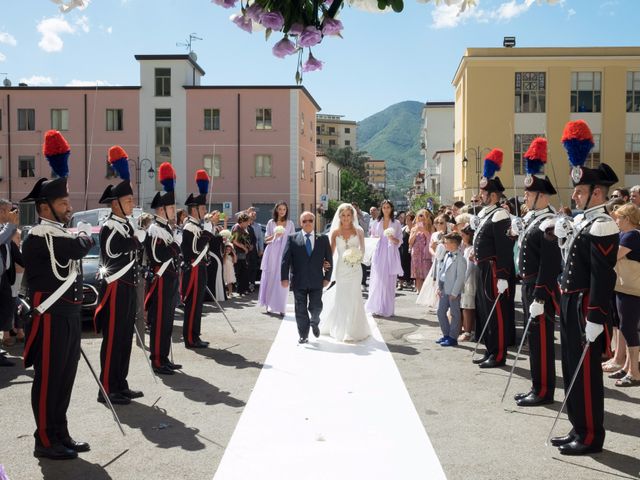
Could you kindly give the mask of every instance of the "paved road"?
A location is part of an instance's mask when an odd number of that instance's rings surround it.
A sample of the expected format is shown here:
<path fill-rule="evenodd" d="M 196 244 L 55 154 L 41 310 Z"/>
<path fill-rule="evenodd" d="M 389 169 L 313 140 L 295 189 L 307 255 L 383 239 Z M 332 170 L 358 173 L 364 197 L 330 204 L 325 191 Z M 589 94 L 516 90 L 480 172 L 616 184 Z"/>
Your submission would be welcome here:
<path fill-rule="evenodd" d="M 206 307 L 207 317 L 203 322 L 203 337 L 213 342 L 210 349 L 196 351 L 184 350 L 178 320 L 174 334 L 175 361 L 184 364 L 183 372 L 171 377 L 159 377 L 155 384 L 140 350 L 134 348 L 130 377 L 131 386 L 145 391 L 145 397 L 130 405 L 116 407 L 126 433 L 125 438 L 120 434 L 105 406 L 96 402 L 97 388 L 86 365 L 80 366 L 70 406 L 70 430 L 76 439 L 90 441 L 93 450 L 75 461 L 57 462 L 36 459 L 32 456 L 34 428 L 29 399 L 33 371 L 17 367 L 0 369 L 0 393 L 1 423 L 0 460 L 12 480 L 33 479 L 207 479 L 212 478 L 262 368 L 280 323 L 280 319 L 260 312 L 254 297 L 228 302 L 227 313 L 239 331 L 235 336 L 215 309 Z M 509 369 L 481 370 L 470 363 L 470 343 L 455 349 L 443 349 L 433 342 L 439 335 L 436 318 L 414 305 L 415 294 L 398 292 L 396 318 L 378 320 L 379 327 L 449 479 L 575 479 L 640 478 L 640 388 L 622 389 L 614 387 L 613 380 L 605 379 L 607 440 L 603 454 L 584 458 L 561 457 L 554 448 L 543 445 L 560 403 L 535 409 L 521 409 L 508 399 L 499 405 Z M 83 337 L 83 347 L 96 367 L 99 363 L 100 340 L 87 329 Z M 511 389 L 512 393 L 528 388 L 526 360 L 520 362 Z M 557 434 L 564 434 L 570 428 L 564 418 L 558 423 Z M 283 461 L 296 452 L 282 452 Z M 562 392 L 560 388 L 555 397 L 561 399 Z"/>

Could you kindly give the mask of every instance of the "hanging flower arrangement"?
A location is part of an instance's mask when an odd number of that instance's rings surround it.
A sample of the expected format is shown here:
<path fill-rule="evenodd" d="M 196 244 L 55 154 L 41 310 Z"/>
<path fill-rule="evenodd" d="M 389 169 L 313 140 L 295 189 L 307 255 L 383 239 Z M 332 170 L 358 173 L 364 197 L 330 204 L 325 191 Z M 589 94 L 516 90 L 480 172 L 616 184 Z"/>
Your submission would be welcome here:
<path fill-rule="evenodd" d="M 265 38 L 268 40 L 273 32 L 281 32 L 284 36 L 273 45 L 272 54 L 279 58 L 284 58 L 290 55 L 298 54 L 298 61 L 295 78 L 299 85 L 302 81 L 303 73 L 322 69 L 323 62 L 312 55 L 311 48 L 321 43 L 325 37 L 334 36 L 342 37 L 343 24 L 336 16 L 344 4 L 344 0 L 240 0 L 240 12 L 232 15 L 231 20 L 241 29 L 250 33 L 261 27 L 265 29 Z M 350 4 L 362 8 L 366 2 L 368 8 L 373 5 L 382 10 L 389 8 L 396 12 L 402 11 L 404 6 L 403 0 L 348 0 Z M 237 7 L 238 0 L 212 0 L 212 3 L 228 9 Z"/>

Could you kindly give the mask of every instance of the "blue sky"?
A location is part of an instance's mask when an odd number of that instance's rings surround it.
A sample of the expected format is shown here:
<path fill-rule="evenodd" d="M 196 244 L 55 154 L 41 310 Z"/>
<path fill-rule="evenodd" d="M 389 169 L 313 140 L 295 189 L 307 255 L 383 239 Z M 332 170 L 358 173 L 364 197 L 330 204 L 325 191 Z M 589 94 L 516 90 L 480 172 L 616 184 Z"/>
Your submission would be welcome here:
<path fill-rule="evenodd" d="M 504 36 L 516 35 L 518 46 L 590 46 L 639 45 L 637 21 L 640 13 L 640 0 L 556 0 L 552 6 L 544 1 L 524 0 L 477 0 L 475 7 L 458 16 L 456 6 L 407 0 L 403 13 L 369 13 L 347 5 L 339 15 L 344 25 L 343 38 L 329 37 L 313 50 L 314 56 L 325 62 L 323 70 L 305 74 L 303 83 L 321 106 L 324 113 L 341 114 L 352 120 L 360 120 L 394 103 L 405 100 L 432 101 L 449 101 L 453 99 L 451 80 L 466 47 L 500 47 Z M 137 85 L 139 81 L 135 54 L 172 54 L 186 52 L 175 43 L 183 42 L 192 31 L 204 40 L 193 43 L 199 63 L 207 73 L 203 84 L 234 85 L 263 84 L 275 85 L 294 84 L 297 56 L 279 59 L 271 55 L 271 46 L 281 37 L 275 34 L 265 43 L 263 32 L 245 33 L 228 20 L 234 10 L 226 10 L 206 0 L 91 0 L 86 7 L 61 14 L 55 1 L 45 0 L 0 1 L 0 70 L 16 84 L 21 80 L 33 85 L 65 85 L 96 81 L 109 85 Z"/>

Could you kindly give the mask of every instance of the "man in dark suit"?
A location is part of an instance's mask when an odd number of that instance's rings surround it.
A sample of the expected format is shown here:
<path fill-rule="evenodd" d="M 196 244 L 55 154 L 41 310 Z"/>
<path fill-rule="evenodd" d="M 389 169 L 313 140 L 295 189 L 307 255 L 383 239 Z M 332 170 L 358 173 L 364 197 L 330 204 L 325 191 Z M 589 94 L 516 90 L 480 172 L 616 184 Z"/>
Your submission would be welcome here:
<path fill-rule="evenodd" d="M 316 338 L 320 335 L 319 327 L 320 315 L 322 308 L 322 289 L 329 284 L 332 264 L 332 252 L 328 237 L 324 235 L 316 235 L 314 231 L 315 215 L 308 211 L 302 213 L 300 217 L 301 231 L 289 236 L 283 255 L 281 267 L 281 282 L 283 287 L 289 288 L 289 277 L 291 277 L 291 288 L 294 292 L 296 321 L 300 337 L 298 343 L 303 344 L 308 342 L 308 337 L 310 326 Z M 324 268 L 327 263 L 330 268 Z"/>

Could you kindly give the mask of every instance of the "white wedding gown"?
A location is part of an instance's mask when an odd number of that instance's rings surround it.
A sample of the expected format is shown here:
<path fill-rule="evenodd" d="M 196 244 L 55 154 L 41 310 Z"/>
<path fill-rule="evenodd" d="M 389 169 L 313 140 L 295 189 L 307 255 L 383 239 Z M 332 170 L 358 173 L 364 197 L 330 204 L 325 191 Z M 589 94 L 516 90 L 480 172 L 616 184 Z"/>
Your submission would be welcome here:
<path fill-rule="evenodd" d="M 362 270 L 360 264 L 351 266 L 343 261 L 343 254 L 348 248 L 355 249 L 360 249 L 359 238 L 355 234 L 346 241 L 340 236 L 336 236 L 336 251 L 334 255 L 334 273 L 335 285 L 323 295 L 323 310 L 320 316 L 321 321 L 319 327 L 322 334 L 328 335 L 341 342 L 357 342 L 370 336 L 371 332 L 365 311 L 361 290 Z"/>

